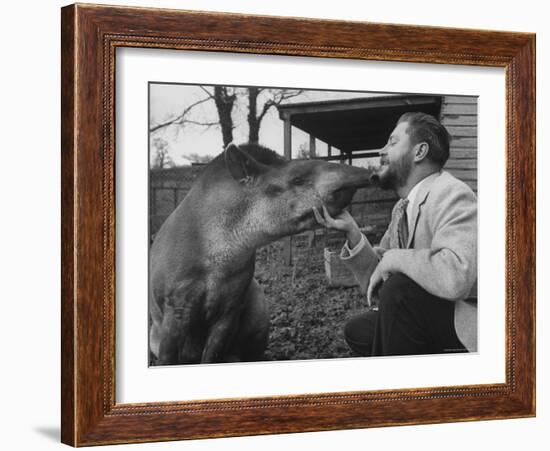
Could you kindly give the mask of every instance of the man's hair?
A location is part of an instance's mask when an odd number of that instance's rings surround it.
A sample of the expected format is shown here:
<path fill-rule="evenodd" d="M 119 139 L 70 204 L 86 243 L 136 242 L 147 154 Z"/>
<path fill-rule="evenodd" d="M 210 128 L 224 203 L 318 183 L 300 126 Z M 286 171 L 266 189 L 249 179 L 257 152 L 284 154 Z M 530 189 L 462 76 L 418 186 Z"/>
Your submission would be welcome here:
<path fill-rule="evenodd" d="M 441 167 L 443 167 L 449 157 L 449 149 L 451 137 L 446 129 L 434 116 L 420 112 L 409 112 L 403 114 L 399 119 L 397 123 L 406 122 L 408 123 L 407 133 L 409 134 L 412 144 L 414 145 L 420 142 L 426 142 L 429 147 L 427 157 Z"/>

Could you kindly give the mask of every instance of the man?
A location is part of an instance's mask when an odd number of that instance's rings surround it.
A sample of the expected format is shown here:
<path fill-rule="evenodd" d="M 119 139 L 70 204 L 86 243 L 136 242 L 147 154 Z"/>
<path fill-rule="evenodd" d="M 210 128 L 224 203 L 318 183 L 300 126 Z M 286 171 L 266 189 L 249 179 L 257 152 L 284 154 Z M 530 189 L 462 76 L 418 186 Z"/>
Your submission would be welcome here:
<path fill-rule="evenodd" d="M 376 175 L 382 189 L 394 189 L 400 198 L 393 210 L 391 222 L 378 247 L 372 247 L 351 215 L 345 211 L 333 219 L 324 207 L 323 214 L 314 209 L 317 221 L 326 227 L 346 232 L 347 239 L 340 257 L 355 275 L 362 292 L 366 292 L 368 305 L 376 300 L 378 308 L 354 317 L 345 326 L 345 337 L 350 347 L 360 355 L 404 355 L 475 351 L 477 347 L 477 293 L 477 198 L 468 186 L 442 169 L 449 156 L 449 133 L 433 116 L 422 113 L 405 113 L 399 120 L 381 154 L 381 165 Z"/>

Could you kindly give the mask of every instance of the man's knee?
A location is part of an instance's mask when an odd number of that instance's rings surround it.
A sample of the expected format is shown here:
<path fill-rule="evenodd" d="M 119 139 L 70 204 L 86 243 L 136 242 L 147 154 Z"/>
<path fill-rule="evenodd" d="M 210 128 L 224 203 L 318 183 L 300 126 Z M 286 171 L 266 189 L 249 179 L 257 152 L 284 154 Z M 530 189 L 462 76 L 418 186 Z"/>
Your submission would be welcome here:
<path fill-rule="evenodd" d="M 349 347 L 357 354 L 365 356 L 370 356 L 372 352 L 372 348 L 375 332 L 377 311 L 369 311 L 352 317 L 347 323 L 344 328 L 344 337 Z"/>
<path fill-rule="evenodd" d="M 394 273 L 384 282 L 379 292 L 379 309 L 390 310 L 396 307 L 414 291 L 418 290 L 418 285 L 409 277 L 402 273 Z"/>

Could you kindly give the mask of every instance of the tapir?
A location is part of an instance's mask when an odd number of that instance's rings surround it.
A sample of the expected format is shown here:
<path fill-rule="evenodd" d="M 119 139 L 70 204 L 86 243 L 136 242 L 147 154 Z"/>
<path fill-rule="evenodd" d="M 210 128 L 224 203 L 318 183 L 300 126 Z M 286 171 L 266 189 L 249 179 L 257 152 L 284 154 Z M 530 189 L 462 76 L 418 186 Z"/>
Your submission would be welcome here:
<path fill-rule="evenodd" d="M 268 343 L 269 313 L 263 291 L 254 278 L 255 253 L 258 248 L 283 237 L 299 233 L 317 226 L 312 209 L 326 207 L 331 215 L 336 215 L 349 204 L 356 190 L 370 184 L 369 172 L 361 168 L 318 160 L 288 160 L 272 150 L 255 144 L 231 145 L 207 165 L 186 196 L 164 223 L 156 235 L 150 250 L 149 331 L 150 360 L 153 365 L 247 361 L 261 360 Z"/>

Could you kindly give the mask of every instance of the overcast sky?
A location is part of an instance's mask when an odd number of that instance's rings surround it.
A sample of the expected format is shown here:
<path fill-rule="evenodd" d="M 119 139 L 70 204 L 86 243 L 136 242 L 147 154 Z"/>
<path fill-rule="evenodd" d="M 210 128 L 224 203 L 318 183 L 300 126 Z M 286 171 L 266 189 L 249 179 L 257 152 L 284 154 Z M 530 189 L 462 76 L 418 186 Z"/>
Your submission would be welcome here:
<path fill-rule="evenodd" d="M 159 136 L 169 144 L 169 155 L 177 165 L 189 164 L 189 160 L 185 159 L 184 154 L 196 153 L 202 155 L 217 155 L 222 151 L 223 145 L 221 131 L 219 126 L 206 128 L 202 126 L 192 125 L 185 125 L 185 127 L 175 126 L 169 126 L 150 134 L 151 148 L 151 154 L 155 153 L 152 141 Z M 150 127 L 178 116 L 186 107 L 197 101 L 206 97 L 205 92 L 196 85 L 170 84 L 149 84 L 150 94 Z M 260 129 L 260 143 L 282 154 L 283 150 L 283 122 L 279 117 L 277 109 L 272 107 L 263 120 Z M 308 90 L 297 97 L 290 99 L 287 103 L 368 97 L 387 95 L 387 93 L 330 91 L 320 91 Z M 247 142 L 248 128 L 246 118 L 248 109 L 242 98 L 236 102 L 233 112 L 234 128 L 234 142 L 239 143 Z M 217 121 L 217 112 L 213 101 L 209 101 L 194 107 L 188 118 L 192 120 L 202 122 L 210 122 Z M 292 143 L 293 155 L 297 154 L 298 147 L 305 143 L 309 143 L 309 136 L 293 127 Z M 318 142 L 317 147 L 317 155 L 326 155 L 326 145 Z"/>

